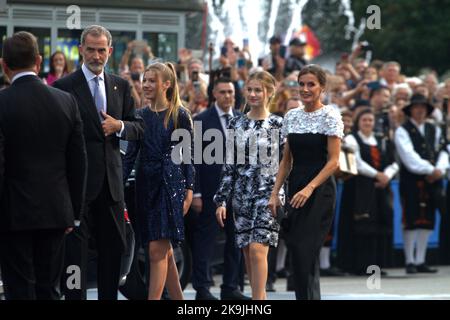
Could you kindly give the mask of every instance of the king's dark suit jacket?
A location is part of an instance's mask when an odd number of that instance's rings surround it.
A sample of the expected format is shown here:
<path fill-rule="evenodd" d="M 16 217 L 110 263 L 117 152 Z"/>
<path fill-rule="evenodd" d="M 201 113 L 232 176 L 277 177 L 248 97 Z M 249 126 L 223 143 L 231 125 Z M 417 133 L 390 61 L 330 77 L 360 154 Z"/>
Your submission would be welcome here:
<path fill-rule="evenodd" d="M 82 208 L 86 176 L 86 150 L 84 144 L 82 122 L 76 101 L 72 96 L 60 90 L 44 85 L 38 77 L 30 75 L 18 78 L 9 88 L 0 91 L 0 230 L 7 232 L 49 229 L 64 229 L 74 225 L 74 219 L 79 219 Z"/>
<path fill-rule="evenodd" d="M 107 176 L 112 199 L 118 202 L 123 200 L 122 164 L 119 143 L 120 139 L 115 134 L 105 137 L 101 125 L 94 101 L 86 79 L 81 69 L 75 72 L 55 82 L 54 87 L 59 88 L 72 94 L 77 100 L 84 126 L 84 132 L 86 143 L 88 159 L 88 172 L 87 191 L 86 196 L 88 201 L 96 198 L 103 186 L 105 173 Z M 121 138 L 125 140 L 135 140 L 139 139 L 143 132 L 143 120 L 135 117 L 135 111 L 131 94 L 129 83 L 120 77 L 105 72 L 105 83 L 107 106 L 107 114 L 118 120 L 123 120 L 125 129 Z"/>

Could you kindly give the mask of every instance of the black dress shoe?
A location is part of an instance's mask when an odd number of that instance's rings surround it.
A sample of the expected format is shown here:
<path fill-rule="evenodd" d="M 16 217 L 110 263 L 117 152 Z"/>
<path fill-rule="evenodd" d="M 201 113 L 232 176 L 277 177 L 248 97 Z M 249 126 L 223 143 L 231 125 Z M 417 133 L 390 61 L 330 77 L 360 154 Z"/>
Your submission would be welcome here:
<path fill-rule="evenodd" d="M 289 275 L 287 278 L 286 285 L 286 291 L 295 291 L 295 288 L 293 275 Z"/>
<path fill-rule="evenodd" d="M 289 272 L 284 268 L 276 272 L 277 277 L 280 278 L 287 278 L 289 276 Z"/>
<path fill-rule="evenodd" d="M 202 290 L 198 290 L 196 294 L 195 300 L 218 300 L 218 298 L 213 295 L 212 294 L 209 290 L 205 289 L 200 289 Z"/>
<path fill-rule="evenodd" d="M 222 291 L 220 295 L 222 301 L 223 300 L 251 300 L 251 297 L 246 296 L 243 294 L 237 288 L 236 290 L 230 291 Z"/>
<path fill-rule="evenodd" d="M 418 272 L 418 271 L 415 265 L 413 264 L 407 264 L 406 267 L 406 273 L 409 274 L 414 274 Z"/>
<path fill-rule="evenodd" d="M 269 292 L 276 292 L 276 290 L 274 286 L 274 283 L 272 282 L 267 282 L 266 285 L 266 291 Z"/>
<path fill-rule="evenodd" d="M 424 263 L 423 264 L 417 265 L 416 266 L 417 272 L 422 273 L 435 273 L 439 270 L 436 269 L 433 269 L 428 266 Z"/>

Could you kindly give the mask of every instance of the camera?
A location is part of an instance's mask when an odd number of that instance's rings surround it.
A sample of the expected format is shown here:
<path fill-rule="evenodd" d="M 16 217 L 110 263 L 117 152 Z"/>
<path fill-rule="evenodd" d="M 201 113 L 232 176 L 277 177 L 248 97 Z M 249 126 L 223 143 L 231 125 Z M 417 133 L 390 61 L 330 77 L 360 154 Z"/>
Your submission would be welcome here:
<path fill-rule="evenodd" d="M 372 47 L 368 41 L 364 41 L 360 43 L 361 50 L 364 52 L 371 51 L 372 49 Z"/>

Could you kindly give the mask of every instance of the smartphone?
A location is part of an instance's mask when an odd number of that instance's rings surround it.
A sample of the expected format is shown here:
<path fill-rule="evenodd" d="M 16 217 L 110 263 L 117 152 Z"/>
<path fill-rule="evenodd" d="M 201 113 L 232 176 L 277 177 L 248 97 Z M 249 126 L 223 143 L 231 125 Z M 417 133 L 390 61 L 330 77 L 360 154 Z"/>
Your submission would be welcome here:
<path fill-rule="evenodd" d="M 279 55 L 283 58 L 285 58 L 286 54 L 286 48 L 287 50 L 286 46 L 282 45 L 281 44 L 279 51 Z"/>
<path fill-rule="evenodd" d="M 227 48 L 224 46 L 222 46 L 221 51 L 221 55 L 225 57 L 227 56 Z"/>
<path fill-rule="evenodd" d="M 246 60 L 243 58 L 239 58 L 237 61 L 237 66 L 238 68 L 242 68 L 246 66 Z"/>
<path fill-rule="evenodd" d="M 227 68 L 222 69 L 220 72 L 221 77 L 228 78 L 226 79 L 231 79 L 231 70 L 228 66 Z"/>
<path fill-rule="evenodd" d="M 248 47 L 249 43 L 249 39 L 248 38 L 244 38 L 243 41 L 243 45 L 244 49 L 246 47 Z"/>
<path fill-rule="evenodd" d="M 193 71 L 192 74 L 192 82 L 198 82 L 199 80 L 199 72 L 197 71 Z"/>
<path fill-rule="evenodd" d="M 378 81 L 374 81 L 367 83 L 366 87 L 367 86 L 370 90 L 376 89 L 380 87 L 380 82 Z"/>

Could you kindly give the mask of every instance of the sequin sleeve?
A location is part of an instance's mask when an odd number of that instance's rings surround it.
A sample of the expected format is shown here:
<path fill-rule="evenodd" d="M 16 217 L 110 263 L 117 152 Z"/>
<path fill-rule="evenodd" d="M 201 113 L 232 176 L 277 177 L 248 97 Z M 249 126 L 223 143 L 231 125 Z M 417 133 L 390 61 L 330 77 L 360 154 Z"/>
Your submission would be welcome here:
<path fill-rule="evenodd" d="M 226 204 L 232 195 L 235 178 L 235 163 L 234 158 L 230 158 L 230 149 L 228 146 L 235 143 L 234 139 L 233 141 L 227 140 L 226 146 L 227 144 L 226 153 L 227 153 L 226 160 L 222 168 L 221 177 L 219 187 L 213 199 L 215 203 L 218 207 L 222 206 L 226 207 Z M 235 130 L 235 124 L 238 118 L 236 117 L 231 119 L 229 124 L 228 129 Z"/>
<path fill-rule="evenodd" d="M 333 107 L 329 107 L 328 112 L 325 113 L 324 121 L 323 126 L 324 124 L 324 134 L 328 135 L 329 136 L 336 136 L 340 138 L 341 140 L 344 136 L 344 131 L 343 133 L 344 127 L 342 117 L 339 111 Z"/>
<path fill-rule="evenodd" d="M 289 133 L 288 128 L 289 128 L 290 116 L 291 115 L 290 110 L 285 116 L 282 121 L 281 134 L 281 139 L 282 141 L 286 141 L 287 137 Z"/>
<path fill-rule="evenodd" d="M 182 166 L 184 175 L 186 180 L 185 185 L 186 189 L 194 190 L 195 180 L 195 170 L 194 163 L 192 158 L 194 135 L 193 130 L 193 126 L 191 117 L 186 110 L 181 110 L 179 117 L 179 122 L 180 126 L 178 127 L 188 130 L 190 133 L 191 139 L 191 143 L 190 150 L 185 150 L 191 155 L 191 159 L 190 163 L 183 163 Z"/>

